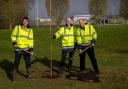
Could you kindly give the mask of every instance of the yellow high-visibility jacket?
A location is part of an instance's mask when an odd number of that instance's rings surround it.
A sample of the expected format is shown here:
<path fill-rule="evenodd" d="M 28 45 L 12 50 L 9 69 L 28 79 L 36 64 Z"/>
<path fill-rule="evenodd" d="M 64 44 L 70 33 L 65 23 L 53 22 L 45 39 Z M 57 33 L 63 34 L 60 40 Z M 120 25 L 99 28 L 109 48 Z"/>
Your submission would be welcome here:
<path fill-rule="evenodd" d="M 12 42 L 15 42 L 17 47 L 20 48 L 26 49 L 31 48 L 33 48 L 33 30 L 29 28 L 25 28 L 19 25 L 18 26 L 14 26 L 16 27 L 14 28 L 11 36 Z"/>
<path fill-rule="evenodd" d="M 82 45 L 85 46 L 90 44 L 93 39 L 97 40 L 95 39 L 97 39 L 97 34 L 93 26 L 88 24 L 84 26 L 84 29 L 79 27 L 77 29 L 77 41 L 78 45 Z"/>
<path fill-rule="evenodd" d="M 76 30 L 74 26 L 69 27 L 71 28 L 63 27 L 62 27 L 59 29 L 60 30 L 55 33 L 56 39 L 60 37 L 61 35 L 62 37 L 62 47 L 65 48 L 74 48 L 74 45 L 76 41 L 75 37 L 76 39 Z"/>

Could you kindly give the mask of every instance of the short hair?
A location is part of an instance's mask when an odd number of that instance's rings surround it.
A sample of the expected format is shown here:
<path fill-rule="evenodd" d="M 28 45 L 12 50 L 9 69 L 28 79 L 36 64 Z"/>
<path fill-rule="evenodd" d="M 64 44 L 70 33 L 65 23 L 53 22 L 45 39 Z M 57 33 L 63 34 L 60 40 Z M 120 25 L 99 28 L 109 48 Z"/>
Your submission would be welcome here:
<path fill-rule="evenodd" d="M 24 17 L 21 19 L 25 20 L 23 19 L 29 20 L 28 17 Z"/>
<path fill-rule="evenodd" d="M 87 19 L 81 18 L 80 17 L 78 21 L 81 20 L 85 22 L 86 23 L 88 23 Z"/>
<path fill-rule="evenodd" d="M 77 19 L 79 20 L 86 21 L 84 20 L 86 19 L 82 18 Z"/>
<path fill-rule="evenodd" d="M 67 27 L 67 19 L 70 19 L 71 21 L 71 27 L 73 25 L 73 21 L 72 17 L 67 17 L 66 20 L 66 24 L 65 24 Z"/>
<path fill-rule="evenodd" d="M 69 19 L 73 20 L 73 18 L 71 17 L 67 17 L 66 20 Z"/>
<path fill-rule="evenodd" d="M 29 23 L 29 18 L 27 17 L 23 17 L 21 21 L 21 26 L 23 26 L 23 20 L 27 20 Z M 30 28 L 30 25 L 28 23 L 27 28 Z"/>

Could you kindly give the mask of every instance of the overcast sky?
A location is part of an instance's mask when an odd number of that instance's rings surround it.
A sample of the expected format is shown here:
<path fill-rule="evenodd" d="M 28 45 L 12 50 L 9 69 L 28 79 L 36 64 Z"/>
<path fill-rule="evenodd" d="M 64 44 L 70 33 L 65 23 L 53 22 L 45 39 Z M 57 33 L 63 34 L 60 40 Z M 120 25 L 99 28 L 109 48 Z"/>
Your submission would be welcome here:
<path fill-rule="evenodd" d="M 81 15 L 88 15 L 89 14 L 88 7 L 88 0 L 69 0 L 69 7 L 68 12 L 66 16 Z M 120 0 L 108 0 L 108 15 L 119 15 Z M 48 18 L 46 9 L 45 4 L 45 0 L 38 0 L 39 7 L 38 5 L 39 9 L 39 13 L 38 11 L 39 18 L 47 18 L 47 16 Z M 32 5 L 34 6 L 29 10 L 29 17 L 32 18 L 36 18 L 37 16 L 37 11 L 36 4 Z"/>

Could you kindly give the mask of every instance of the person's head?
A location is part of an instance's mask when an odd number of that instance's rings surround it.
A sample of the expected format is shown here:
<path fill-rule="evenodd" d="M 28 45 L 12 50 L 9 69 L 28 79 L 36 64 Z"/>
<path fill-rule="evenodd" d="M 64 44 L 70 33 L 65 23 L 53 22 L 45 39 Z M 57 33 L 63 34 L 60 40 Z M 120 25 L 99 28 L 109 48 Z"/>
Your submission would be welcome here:
<path fill-rule="evenodd" d="M 66 20 L 66 25 L 68 26 L 72 26 L 73 23 L 71 17 L 68 17 Z"/>
<path fill-rule="evenodd" d="M 85 19 L 81 18 L 78 20 L 79 22 L 80 27 L 84 27 L 85 23 Z"/>
<path fill-rule="evenodd" d="M 22 18 L 22 20 L 21 25 L 27 28 L 29 28 L 29 19 L 26 17 Z"/>

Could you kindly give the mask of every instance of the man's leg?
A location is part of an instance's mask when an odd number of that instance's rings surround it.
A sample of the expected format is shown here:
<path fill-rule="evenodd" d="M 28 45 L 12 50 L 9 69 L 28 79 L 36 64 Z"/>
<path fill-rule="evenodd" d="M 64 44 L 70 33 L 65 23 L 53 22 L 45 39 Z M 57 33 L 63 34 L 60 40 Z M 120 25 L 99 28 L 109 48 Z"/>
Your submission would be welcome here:
<path fill-rule="evenodd" d="M 26 53 L 23 54 L 26 65 L 26 68 L 29 79 L 30 78 L 32 77 L 31 74 L 31 65 L 30 58 L 30 54 Z"/>
<path fill-rule="evenodd" d="M 84 51 L 83 53 L 79 55 L 80 59 L 80 71 L 84 71 L 85 69 L 85 60 L 86 52 Z M 84 50 L 86 48 L 84 47 L 81 49 Z"/>
<path fill-rule="evenodd" d="M 94 52 L 94 47 L 92 47 L 88 49 L 87 52 L 88 55 L 91 61 L 93 68 L 95 71 L 95 73 L 99 74 L 99 70 L 97 64 L 97 63 Z"/>
<path fill-rule="evenodd" d="M 72 48 L 70 51 L 69 49 L 69 62 L 68 67 L 68 71 L 71 72 L 72 68 L 73 61 L 74 57 L 73 59 L 74 51 Z"/>
<path fill-rule="evenodd" d="M 66 49 L 62 49 L 62 56 L 60 64 L 60 72 L 63 73 L 65 64 L 67 51 Z"/>
<path fill-rule="evenodd" d="M 13 80 L 17 79 L 16 78 L 16 74 L 19 70 L 19 66 L 20 60 L 22 54 L 20 52 L 16 51 L 15 51 L 15 58 L 14 63 L 13 76 Z"/>

